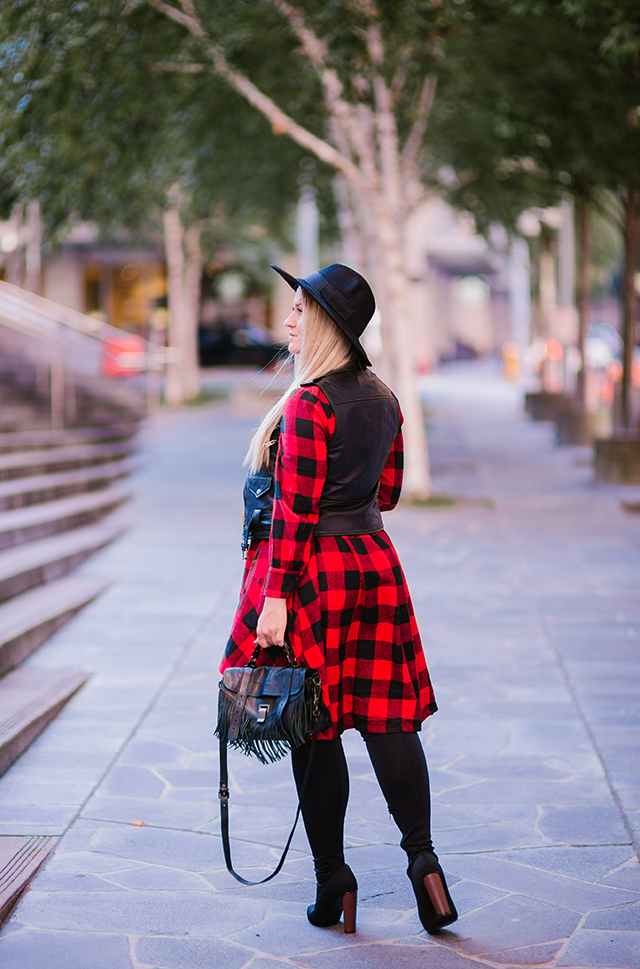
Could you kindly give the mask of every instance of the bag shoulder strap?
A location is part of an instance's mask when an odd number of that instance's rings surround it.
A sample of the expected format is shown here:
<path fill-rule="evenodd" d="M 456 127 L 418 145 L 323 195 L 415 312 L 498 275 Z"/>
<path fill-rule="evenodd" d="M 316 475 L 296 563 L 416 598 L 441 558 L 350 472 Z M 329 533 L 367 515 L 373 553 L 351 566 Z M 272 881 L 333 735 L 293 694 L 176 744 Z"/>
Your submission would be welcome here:
<path fill-rule="evenodd" d="M 220 786 L 219 790 L 220 806 L 221 832 L 224 856 L 227 869 L 232 876 L 239 882 L 248 886 L 255 886 L 263 884 L 274 878 L 281 870 L 285 862 L 301 813 L 301 806 L 300 799 L 304 793 L 310 772 L 317 741 L 317 728 L 313 733 L 312 745 L 299 798 L 294 822 L 281 856 L 274 871 L 262 880 L 252 882 L 242 877 L 234 870 L 231 857 L 231 850 L 229 834 L 229 800 L 230 794 L 228 780 L 227 743 L 220 738 Z"/>
<path fill-rule="evenodd" d="M 239 875 L 233 868 L 229 832 L 229 802 L 230 794 L 228 780 L 228 755 L 227 742 L 220 738 L 220 785 L 219 789 L 221 832 L 224 856 L 227 869 L 236 880 L 245 885 L 256 886 L 270 881 L 281 871 L 287 856 L 301 813 L 301 805 L 300 800 L 304 793 L 310 772 L 316 745 L 319 723 L 314 729 L 311 751 L 301 789 L 294 821 L 278 864 L 272 873 L 260 881 L 252 882 Z M 257 642 L 238 690 L 238 695 L 232 723 L 232 730 L 237 727 L 246 699 L 246 686 L 250 671 L 256 668 L 260 647 Z M 285 639 L 284 648 L 290 668 L 297 668 L 299 665 L 289 644 Z"/>

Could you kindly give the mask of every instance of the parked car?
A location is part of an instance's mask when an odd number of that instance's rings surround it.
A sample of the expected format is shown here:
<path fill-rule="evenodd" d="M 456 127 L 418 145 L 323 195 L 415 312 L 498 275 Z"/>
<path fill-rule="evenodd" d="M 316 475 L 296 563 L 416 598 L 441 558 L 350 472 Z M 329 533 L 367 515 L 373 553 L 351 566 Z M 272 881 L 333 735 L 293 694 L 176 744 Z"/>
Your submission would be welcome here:
<path fill-rule="evenodd" d="M 257 324 L 245 321 L 232 321 L 224 320 L 209 326 L 201 326 L 199 330 L 199 356 L 201 366 L 216 366 L 220 365 L 265 367 L 276 360 L 286 352 L 286 344 L 274 341 L 272 335 L 268 330 Z"/>

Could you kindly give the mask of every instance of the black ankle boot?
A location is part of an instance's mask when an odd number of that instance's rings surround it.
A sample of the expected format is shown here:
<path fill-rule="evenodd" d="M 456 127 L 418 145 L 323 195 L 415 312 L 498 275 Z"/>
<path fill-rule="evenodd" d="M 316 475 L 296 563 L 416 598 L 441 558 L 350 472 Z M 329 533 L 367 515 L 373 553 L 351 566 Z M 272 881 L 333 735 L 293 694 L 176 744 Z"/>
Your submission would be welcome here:
<path fill-rule="evenodd" d="M 442 869 L 438 862 L 437 856 L 433 852 L 423 851 L 413 859 L 407 870 L 408 875 L 412 883 L 417 902 L 420 921 L 427 932 L 431 933 L 435 932 L 457 920 L 458 915 L 450 895 Z"/>
<path fill-rule="evenodd" d="M 344 933 L 354 933 L 356 929 L 357 882 L 351 870 L 346 864 L 333 873 L 325 883 L 318 885 L 315 905 L 307 907 L 307 918 L 313 926 L 326 927 L 335 925 L 339 923 L 341 915 L 344 909 Z"/>

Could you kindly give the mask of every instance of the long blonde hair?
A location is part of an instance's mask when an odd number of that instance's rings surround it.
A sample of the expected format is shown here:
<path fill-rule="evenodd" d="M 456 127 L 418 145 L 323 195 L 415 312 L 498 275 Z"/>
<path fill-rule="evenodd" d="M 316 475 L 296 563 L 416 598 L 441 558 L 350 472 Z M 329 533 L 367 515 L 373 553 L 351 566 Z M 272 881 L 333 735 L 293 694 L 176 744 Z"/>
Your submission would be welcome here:
<path fill-rule="evenodd" d="M 294 369 L 293 378 L 283 394 L 264 416 L 250 443 L 245 462 L 253 472 L 269 464 L 269 444 L 274 430 L 281 421 L 286 401 L 302 384 L 346 366 L 353 361 L 354 355 L 351 343 L 316 300 L 302 291 L 303 312 L 302 317 L 301 346 L 300 352 L 294 356 Z"/>

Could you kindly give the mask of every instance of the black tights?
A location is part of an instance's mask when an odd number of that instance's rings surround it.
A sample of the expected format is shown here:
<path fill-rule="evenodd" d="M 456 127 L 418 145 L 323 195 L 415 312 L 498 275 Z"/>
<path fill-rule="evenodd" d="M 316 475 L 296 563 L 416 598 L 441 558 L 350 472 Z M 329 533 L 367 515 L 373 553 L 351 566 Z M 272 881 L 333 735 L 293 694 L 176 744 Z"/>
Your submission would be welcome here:
<path fill-rule="evenodd" d="M 401 846 L 407 853 L 410 862 L 423 850 L 432 851 L 430 828 L 430 792 L 427 766 L 421 742 L 416 733 L 366 734 L 364 738 L 377 779 L 390 811 L 402 835 Z M 310 773 L 301 802 L 303 820 L 314 859 L 317 880 L 320 885 L 344 863 L 343 844 L 343 828 L 349 793 L 349 777 L 341 739 L 317 741 Z M 297 789 L 300 794 L 313 742 L 308 742 L 292 752 L 293 771 Z"/>

